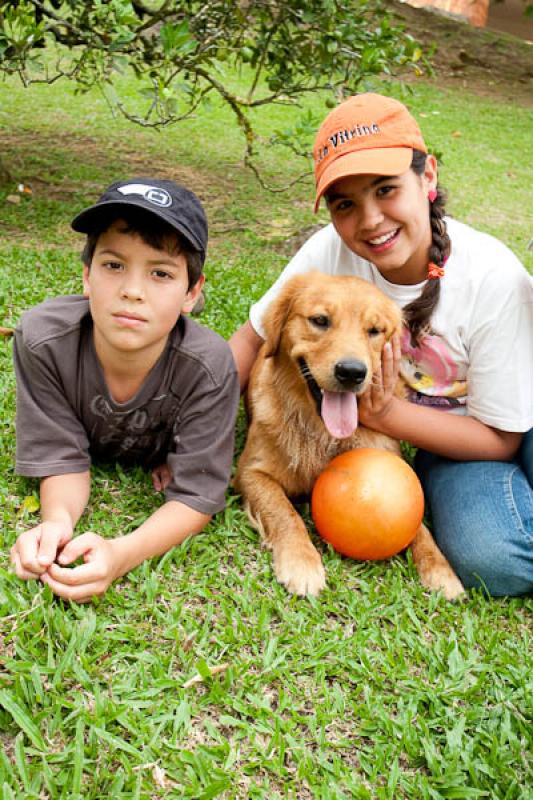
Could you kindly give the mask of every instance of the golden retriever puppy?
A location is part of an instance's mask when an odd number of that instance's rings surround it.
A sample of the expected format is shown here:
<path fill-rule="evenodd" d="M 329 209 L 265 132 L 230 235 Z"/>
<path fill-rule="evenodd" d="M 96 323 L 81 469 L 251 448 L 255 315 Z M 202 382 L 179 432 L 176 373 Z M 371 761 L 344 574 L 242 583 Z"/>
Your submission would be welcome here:
<path fill-rule="evenodd" d="M 310 494 L 317 477 L 331 459 L 342 452 L 359 447 L 377 447 L 401 453 L 398 441 L 359 425 L 357 415 L 357 398 L 368 389 L 386 343 L 401 326 L 401 310 L 376 287 L 362 279 L 347 276 L 333 277 L 312 271 L 289 280 L 269 308 L 264 321 L 266 337 L 250 376 L 247 401 L 250 424 L 246 444 L 239 461 L 234 485 L 243 497 L 250 520 L 259 531 L 266 546 L 272 549 L 276 577 L 291 592 L 301 595 L 316 595 L 325 586 L 325 573 L 321 558 L 310 539 L 303 521 L 289 499 Z M 459 595 L 464 588 L 423 524 L 411 545 L 414 559 L 423 584 L 430 589 L 442 590 L 449 600 Z"/>

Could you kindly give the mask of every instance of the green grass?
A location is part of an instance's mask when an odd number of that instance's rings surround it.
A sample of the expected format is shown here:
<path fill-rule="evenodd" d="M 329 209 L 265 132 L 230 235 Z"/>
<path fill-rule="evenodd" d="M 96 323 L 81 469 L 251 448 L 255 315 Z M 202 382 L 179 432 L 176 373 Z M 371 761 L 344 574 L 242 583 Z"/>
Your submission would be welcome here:
<path fill-rule="evenodd" d="M 516 800 L 531 798 L 531 599 L 489 600 L 477 592 L 457 606 L 422 590 L 410 558 L 396 557 L 390 563 L 362 564 L 343 559 L 314 538 L 327 566 L 328 587 L 317 601 L 289 597 L 273 578 L 271 560 L 248 525 L 237 496 L 228 492 L 228 505 L 204 533 L 160 559 L 146 563 L 115 584 L 102 599 L 89 606 L 65 605 L 39 584 L 19 582 L 9 571 L 7 553 L 18 533 L 38 519 L 23 502 L 36 491 L 35 483 L 14 476 L 14 383 L 9 339 L 0 339 L 0 502 L 2 550 L 0 565 L 0 798 L 192 798 L 397 799 L 482 798 Z M 16 182 L 1 190 L 0 324 L 14 324 L 23 310 L 50 295 L 81 291 L 80 238 L 69 230 L 70 218 L 114 178 L 155 173 L 183 180 L 204 199 L 211 223 L 205 322 L 227 337 L 245 319 L 250 303 L 262 294 L 287 261 L 286 238 L 316 222 L 311 210 L 312 180 L 280 196 L 262 191 L 241 164 L 242 144 L 226 111 L 214 106 L 180 127 L 159 134 L 112 119 L 99 95 L 76 96 L 67 85 L 25 90 L 9 82 L 0 86 L 0 150 Z M 530 200 L 533 110 L 499 105 L 463 91 L 453 94 L 422 83 L 408 100 L 432 145 L 443 154 L 442 177 L 450 192 L 450 209 L 455 215 L 502 238 L 533 272 L 533 254 L 525 250 L 533 230 Z M 91 504 L 79 527 L 111 536 L 130 531 L 160 503 L 145 473 L 96 469 Z M 302 165 L 264 153 L 266 176 L 275 181 L 296 176 Z M 265 132 L 290 123 L 293 111 L 263 111 Z M 5 201 L 18 181 L 33 185 L 34 195 L 15 206 Z M 321 99 L 308 102 L 319 115 L 325 111 Z M 242 445 L 245 424 L 240 417 L 237 442 Z"/>

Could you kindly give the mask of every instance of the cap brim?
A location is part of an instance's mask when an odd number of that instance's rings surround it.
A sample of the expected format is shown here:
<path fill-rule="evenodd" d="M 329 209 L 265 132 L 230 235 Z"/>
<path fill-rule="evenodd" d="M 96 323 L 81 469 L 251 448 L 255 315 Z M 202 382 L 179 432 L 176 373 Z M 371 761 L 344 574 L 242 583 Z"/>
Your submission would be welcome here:
<path fill-rule="evenodd" d="M 317 186 L 314 211 L 318 210 L 320 199 L 330 186 L 338 180 L 350 176 L 362 174 L 378 174 L 386 176 L 392 176 L 399 175 L 407 171 L 411 164 L 413 152 L 412 148 L 402 147 L 377 148 L 348 153 L 339 157 L 326 168 L 321 176 Z"/>
<path fill-rule="evenodd" d="M 101 218 L 109 215 L 109 211 L 115 209 L 127 209 L 135 206 L 149 214 L 163 221 L 185 238 L 194 249 L 202 253 L 205 251 L 197 241 L 195 236 L 184 226 L 178 225 L 176 221 L 165 214 L 163 209 L 155 209 L 151 207 L 147 207 L 146 203 L 139 202 L 130 195 L 126 202 L 122 202 L 114 200 L 101 202 L 84 210 L 77 215 L 71 223 L 71 226 L 74 231 L 87 234 L 92 232 L 98 225 L 98 223 Z"/>

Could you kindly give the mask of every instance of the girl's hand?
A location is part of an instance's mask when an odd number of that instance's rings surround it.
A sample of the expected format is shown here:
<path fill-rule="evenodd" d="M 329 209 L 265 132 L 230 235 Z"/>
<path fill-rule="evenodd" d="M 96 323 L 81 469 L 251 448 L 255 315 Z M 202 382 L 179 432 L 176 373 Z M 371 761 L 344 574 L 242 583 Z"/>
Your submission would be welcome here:
<path fill-rule="evenodd" d="M 62 598 L 82 603 L 89 601 L 95 596 L 101 596 L 119 574 L 118 561 L 114 544 L 114 540 L 107 540 L 92 532 L 88 532 L 77 537 L 68 543 L 57 558 L 59 564 L 66 565 L 70 564 L 80 557 L 84 559 L 85 564 L 72 568 L 66 568 L 53 563 L 46 572 L 40 576 L 43 583 L 48 584 L 54 593 Z"/>
<path fill-rule="evenodd" d="M 381 363 L 373 376 L 371 386 L 359 402 L 359 413 L 361 421 L 365 426 L 372 428 L 379 428 L 379 419 L 385 415 L 391 407 L 398 378 L 401 358 L 400 339 L 399 334 L 394 334 L 390 341 L 386 343 L 383 349 Z"/>
<path fill-rule="evenodd" d="M 54 561 L 60 551 L 72 538 L 73 533 L 72 526 L 64 522 L 45 521 L 35 527 L 23 532 L 17 539 L 10 552 L 11 561 L 18 577 L 24 580 L 37 579 L 47 570 Z"/>

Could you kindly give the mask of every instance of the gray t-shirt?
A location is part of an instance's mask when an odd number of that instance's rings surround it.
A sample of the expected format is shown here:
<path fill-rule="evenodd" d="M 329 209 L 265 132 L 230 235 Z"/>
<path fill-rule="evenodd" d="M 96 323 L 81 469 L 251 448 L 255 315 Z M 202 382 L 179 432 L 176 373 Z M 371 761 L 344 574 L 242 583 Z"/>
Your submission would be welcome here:
<path fill-rule="evenodd" d="M 223 508 L 233 455 L 235 418 L 239 399 L 239 385 L 235 364 L 228 344 L 216 333 L 182 315 L 170 335 L 166 348 L 135 396 L 124 403 L 117 403 L 110 394 L 93 344 L 93 326 L 87 299 L 80 296 L 65 296 L 46 301 L 24 313 L 15 332 L 14 359 L 17 382 L 17 438 L 16 471 L 24 476 L 39 477 L 87 471 L 93 459 L 120 462 L 151 468 L 166 461 L 173 476 L 165 494 L 166 500 L 177 500 L 202 513 L 212 514 Z"/>

